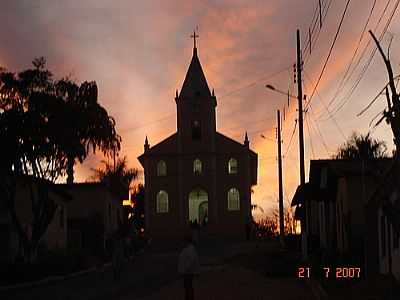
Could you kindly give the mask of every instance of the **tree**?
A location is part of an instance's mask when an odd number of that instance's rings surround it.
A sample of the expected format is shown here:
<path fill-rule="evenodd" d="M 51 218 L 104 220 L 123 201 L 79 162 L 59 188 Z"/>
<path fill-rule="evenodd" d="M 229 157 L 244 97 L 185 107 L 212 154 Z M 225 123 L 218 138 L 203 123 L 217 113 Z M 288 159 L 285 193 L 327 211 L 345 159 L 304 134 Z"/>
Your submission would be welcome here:
<path fill-rule="evenodd" d="M 89 83 L 85 82 L 80 86 L 67 79 L 54 81 L 52 73 L 45 68 L 45 58 L 34 59 L 32 69 L 27 69 L 17 74 L 0 69 L 0 138 L 3 154 L 0 158 L 0 196 L 10 214 L 12 222 L 24 247 L 24 255 L 31 261 L 36 255 L 37 247 L 42 236 L 53 218 L 56 207 L 54 200 L 49 197 L 49 189 L 60 176 L 64 176 L 76 159 L 82 162 L 87 156 L 90 148 L 104 150 L 119 150 L 120 144 L 120 138 L 115 131 L 115 122 L 97 102 L 97 88 L 94 82 Z M 16 180 L 24 174 L 30 185 L 30 196 L 32 204 L 32 236 L 28 237 L 27 233 L 23 229 L 15 210 Z"/>
<path fill-rule="evenodd" d="M 116 194 L 122 199 L 128 196 L 128 192 L 130 191 L 133 180 L 137 178 L 138 173 L 137 169 L 133 168 L 128 168 L 126 156 L 122 158 L 118 158 L 115 165 L 108 162 L 109 161 L 102 160 L 103 168 L 93 169 L 95 173 L 92 178 L 109 186 L 111 191 Z"/>
<path fill-rule="evenodd" d="M 386 143 L 383 141 L 381 141 L 371 138 L 369 134 L 365 135 L 358 135 L 357 133 L 353 133 L 349 139 L 349 140 L 340 146 L 337 153 L 334 157 L 336 159 L 371 159 L 388 157 Z"/>
<path fill-rule="evenodd" d="M 134 208 L 133 221 L 138 230 L 145 227 L 144 217 L 145 213 L 145 188 L 143 184 L 138 184 L 135 189 L 133 194 L 132 195 L 131 201 L 133 202 Z"/>
<path fill-rule="evenodd" d="M 113 155 L 120 150 L 121 137 L 116 133 L 115 126 L 115 120 L 107 114 L 107 111 L 97 102 L 98 94 L 97 86 L 95 82 L 84 82 L 79 86 L 67 78 L 59 81 L 55 84 L 56 92 L 57 96 L 61 98 L 66 105 L 66 108 L 59 122 L 63 123 L 68 122 L 70 126 L 61 126 L 63 139 L 61 141 L 66 152 L 67 166 L 67 183 L 73 184 L 73 169 L 77 159 L 81 164 L 89 153 L 91 147 L 94 154 L 96 150 L 102 151 L 104 155 Z"/>
<path fill-rule="evenodd" d="M 394 137 L 393 141 L 396 146 L 396 153 L 395 157 L 398 159 L 400 158 L 398 154 L 400 151 L 400 98 L 397 92 L 396 88 L 394 75 L 389 56 L 390 44 L 388 49 L 387 58 L 378 40 L 370 29 L 369 31 L 383 59 L 388 73 L 389 81 L 385 86 L 384 90 L 385 89 L 387 101 L 388 109 L 384 111 L 383 116 L 376 124 L 376 127 L 384 118 L 391 127 Z M 391 99 L 389 94 L 388 86 L 390 87 L 391 95 Z"/>

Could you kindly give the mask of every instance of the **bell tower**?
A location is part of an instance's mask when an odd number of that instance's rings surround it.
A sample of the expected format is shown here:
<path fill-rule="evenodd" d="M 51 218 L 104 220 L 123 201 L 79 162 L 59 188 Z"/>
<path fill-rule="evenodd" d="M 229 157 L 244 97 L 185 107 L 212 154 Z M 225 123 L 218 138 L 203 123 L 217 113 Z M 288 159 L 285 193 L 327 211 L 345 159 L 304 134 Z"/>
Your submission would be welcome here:
<path fill-rule="evenodd" d="M 185 77 L 180 93 L 177 92 L 175 99 L 177 106 L 177 128 L 179 149 L 184 152 L 213 151 L 215 147 L 216 121 L 216 113 L 215 109 L 217 104 L 213 89 L 211 93 L 205 76 L 200 63 L 197 52 L 196 40 L 199 36 L 194 32 L 192 36 L 194 43 L 192 59 Z"/>

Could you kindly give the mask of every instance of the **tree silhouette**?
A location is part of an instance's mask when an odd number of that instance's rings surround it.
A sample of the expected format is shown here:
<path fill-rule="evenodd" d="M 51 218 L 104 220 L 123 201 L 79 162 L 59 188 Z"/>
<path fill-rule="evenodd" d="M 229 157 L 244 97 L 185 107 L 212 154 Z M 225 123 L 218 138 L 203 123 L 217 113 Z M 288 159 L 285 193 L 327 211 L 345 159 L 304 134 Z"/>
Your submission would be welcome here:
<path fill-rule="evenodd" d="M 141 228 L 145 228 L 144 216 L 145 212 L 145 188 L 143 184 L 138 184 L 136 187 L 132 196 L 132 201 L 134 205 L 134 210 L 133 221 L 139 231 Z"/>
<path fill-rule="evenodd" d="M 122 158 L 118 158 L 115 165 L 104 160 L 102 162 L 104 168 L 92 169 L 95 173 L 92 178 L 105 184 L 109 186 L 111 191 L 116 194 L 122 199 L 127 197 L 133 180 L 137 178 L 138 170 L 133 168 L 128 168 L 127 163 L 127 157 Z"/>
<path fill-rule="evenodd" d="M 357 133 L 353 133 L 349 140 L 339 147 L 337 153 L 333 158 L 340 159 L 371 159 L 388 157 L 386 143 L 383 141 L 376 140 L 371 138 L 369 134 L 365 135 L 358 135 Z"/>
<path fill-rule="evenodd" d="M 54 81 L 52 73 L 45 68 L 45 59 L 41 57 L 33 60 L 33 67 L 16 74 L 0 68 L 0 138 L 3 153 L 0 157 L 0 196 L 10 214 L 12 222 L 18 233 L 24 247 L 24 252 L 30 259 L 35 256 L 36 251 L 39 241 L 53 218 L 56 207 L 54 200 L 49 197 L 49 188 L 53 188 L 53 183 L 61 176 L 73 174 L 73 166 L 76 158 L 81 162 L 87 157 L 90 148 L 94 150 L 99 149 L 105 153 L 120 150 L 120 138 L 115 131 L 115 122 L 97 102 L 97 88 L 94 82 L 85 82 L 80 86 L 67 79 Z M 18 218 L 15 209 L 16 181 L 23 175 L 29 175 L 23 178 L 30 187 L 30 196 L 32 204 L 32 237 L 29 239 Z"/>
<path fill-rule="evenodd" d="M 97 149 L 102 151 L 104 155 L 112 154 L 119 151 L 121 139 L 117 134 L 115 128 L 115 120 L 107 114 L 107 111 L 97 102 L 98 94 L 97 86 L 95 82 L 84 82 L 79 86 L 67 78 L 56 82 L 55 87 L 57 96 L 61 98 L 65 104 L 66 108 L 58 120 L 61 123 L 59 127 L 63 132 L 58 136 L 63 137 L 61 141 L 67 160 L 67 183 L 73 184 L 73 168 L 77 159 L 81 164 L 92 148 L 93 154 Z M 67 122 L 69 126 L 61 126 Z"/>

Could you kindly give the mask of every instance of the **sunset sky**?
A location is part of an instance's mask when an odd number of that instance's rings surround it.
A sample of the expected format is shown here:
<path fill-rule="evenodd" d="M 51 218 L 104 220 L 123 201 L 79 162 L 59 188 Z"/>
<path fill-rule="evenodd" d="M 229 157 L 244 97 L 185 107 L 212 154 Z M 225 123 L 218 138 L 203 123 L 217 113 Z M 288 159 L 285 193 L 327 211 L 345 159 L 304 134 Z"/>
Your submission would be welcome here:
<path fill-rule="evenodd" d="M 293 66 L 296 56 L 296 29 L 300 28 L 303 42 L 308 41 L 308 30 L 319 0 L 291 0 L 237 1 L 233 0 L 195 1 L 122 1 L 100 0 L 40 1 L 5 0 L 0 9 L 0 65 L 12 71 L 18 71 L 29 67 L 33 57 L 45 56 L 49 68 L 57 78 L 69 75 L 79 82 L 95 80 L 99 87 L 99 101 L 116 120 L 118 131 L 123 140 L 121 155 L 127 156 L 130 166 L 140 168 L 137 158 L 143 151 L 144 137 L 148 136 L 151 146 L 176 131 L 176 105 L 174 99 L 176 89 L 180 90 L 191 58 L 193 42 L 189 35 L 198 27 L 198 53 L 210 88 L 214 88 L 217 99 L 217 130 L 242 143 L 245 131 L 249 133 L 250 145 L 259 155 L 258 185 L 254 189 L 253 202 L 264 208 L 266 212 L 277 206 L 277 171 L 275 131 L 276 123 L 276 110 L 286 106 L 287 113 L 283 128 L 284 173 L 285 197 L 290 200 L 299 181 L 298 160 L 298 131 L 294 136 L 289 150 L 286 154 L 295 123 L 297 101 L 292 99 L 288 112 L 286 96 L 267 90 L 264 85 L 270 84 L 282 90 L 290 89 L 293 96 L 298 94 L 293 82 Z M 371 41 L 360 62 L 350 78 L 346 79 L 335 102 L 329 107 L 333 118 L 327 112 L 325 108 L 334 95 L 357 46 L 363 28 L 375 0 L 352 0 L 350 4 L 330 59 L 313 98 L 304 123 L 306 171 L 308 177 L 309 159 L 329 158 L 354 130 L 365 134 L 370 130 L 369 123 L 385 106 L 385 98 L 381 97 L 372 108 L 360 117 L 355 116 L 382 88 L 388 80 L 380 54 L 376 53 L 369 68 L 363 73 L 363 68 L 374 46 Z M 322 0 L 324 6 L 329 8 L 317 41 L 313 42 L 311 56 L 308 47 L 304 53 L 304 94 L 310 95 L 320 73 L 335 35 L 347 0 Z M 386 34 L 381 41 L 386 50 L 392 38 L 390 53 L 395 76 L 399 73 L 400 51 L 400 20 L 396 12 Z M 372 29 L 379 37 L 397 1 L 391 0 L 378 26 L 378 21 L 388 0 L 377 0 L 367 29 Z M 102 156 L 91 155 L 84 164 L 76 168 L 76 181 L 86 181 L 92 174 L 91 169 L 99 165 Z M 385 140 L 391 150 L 393 146 L 391 128 L 384 122 L 373 131 L 373 137 Z M 361 81 L 341 110 L 334 112 L 359 76 Z M 354 64 L 371 38 L 366 32 L 359 48 Z"/>

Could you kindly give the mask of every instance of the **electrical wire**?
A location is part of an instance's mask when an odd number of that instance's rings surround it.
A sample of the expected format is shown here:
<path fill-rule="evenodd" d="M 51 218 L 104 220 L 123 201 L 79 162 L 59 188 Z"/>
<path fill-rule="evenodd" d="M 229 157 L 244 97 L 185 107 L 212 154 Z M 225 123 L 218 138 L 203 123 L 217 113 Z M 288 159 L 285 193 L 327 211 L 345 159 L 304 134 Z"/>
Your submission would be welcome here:
<path fill-rule="evenodd" d="M 364 66 L 357 79 L 348 93 L 342 100 L 332 113 L 335 114 L 339 112 L 348 102 L 360 83 L 369 67 L 374 57 L 377 50 L 376 46 L 372 52 L 368 60 Z M 379 38 L 378 37 L 379 43 L 383 38 L 384 34 L 386 33 L 400 2 L 400 0 L 397 0 L 395 6 L 392 11 L 390 16 L 386 23 L 382 32 Z"/>
<path fill-rule="evenodd" d="M 365 55 L 368 48 L 371 42 L 370 38 L 363 49 L 356 63 L 353 67 L 350 73 L 351 74 L 346 77 L 349 79 L 352 77 L 355 71 L 358 67 L 362 59 Z M 388 0 L 383 10 L 380 15 L 379 19 L 374 28 L 374 31 L 376 31 L 380 24 L 384 16 L 391 1 L 392 0 Z M 356 81 L 356 83 L 348 90 L 350 91 L 356 86 L 358 85 L 358 79 L 362 73 L 366 71 L 367 65 L 369 66 L 370 61 L 367 61 L 367 62 L 362 69 Z M 342 103 L 337 106 L 334 110 L 336 110 L 339 106 L 339 111 L 343 103 L 343 99 L 347 99 L 345 98 L 353 93 L 348 91 L 347 95 L 338 103 Z M 332 105 L 337 98 L 333 97 L 335 98 L 332 98 L 328 105 L 328 108 Z M 321 116 L 317 119 L 321 120 Z M 336 114 L 336 111 L 333 113 Z"/>
<path fill-rule="evenodd" d="M 315 154 L 313 145 L 312 140 L 312 134 L 308 120 L 308 114 L 306 113 L 305 119 L 306 125 L 308 132 L 309 136 L 310 146 L 312 154 L 312 158 L 315 158 Z"/>
<path fill-rule="evenodd" d="M 343 132 L 343 131 L 339 125 L 337 121 L 330 111 L 329 110 L 327 106 L 318 91 L 316 91 L 316 94 L 323 106 L 327 113 L 329 114 L 330 118 L 333 122 L 335 126 L 344 139 L 346 139 L 346 137 Z M 307 72 L 304 72 L 305 76 L 307 80 L 311 80 L 310 79 L 308 75 Z"/>
<path fill-rule="evenodd" d="M 288 145 L 285 152 L 283 156 L 284 156 L 285 158 L 288 153 L 292 143 L 293 138 L 297 128 L 297 118 L 295 121 L 295 125 L 290 138 Z"/>
<path fill-rule="evenodd" d="M 310 121 L 312 121 L 315 123 L 315 127 L 312 122 L 310 122 L 311 126 L 313 127 L 315 131 L 319 136 L 324 147 L 329 157 L 330 155 L 330 151 L 320 130 L 318 125 L 317 124 L 315 120 L 315 117 L 312 108 L 311 104 L 309 107 L 309 111 L 310 111 L 314 118 L 311 118 L 310 116 Z"/>
<path fill-rule="evenodd" d="M 348 9 L 349 3 L 350 5 L 351 0 L 347 0 L 345 8 L 342 14 L 340 22 L 335 35 L 334 39 L 330 48 L 329 52 L 322 69 L 317 81 L 315 85 L 311 95 L 305 108 L 307 109 L 311 102 L 317 88 L 319 84 L 324 72 L 327 65 L 332 52 L 336 42 L 341 28 Z"/>
<path fill-rule="evenodd" d="M 338 95 L 342 89 L 343 87 L 348 74 L 360 47 L 366 31 L 368 25 L 376 5 L 377 0 L 374 0 L 372 6 L 365 24 L 363 28 L 359 39 L 356 47 L 353 53 L 353 55 L 351 59 L 349 64 L 348 64 L 344 74 L 338 86 L 334 95 L 330 101 L 329 102 L 327 107 L 329 108 L 332 103 L 334 100 Z"/>

